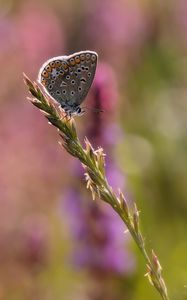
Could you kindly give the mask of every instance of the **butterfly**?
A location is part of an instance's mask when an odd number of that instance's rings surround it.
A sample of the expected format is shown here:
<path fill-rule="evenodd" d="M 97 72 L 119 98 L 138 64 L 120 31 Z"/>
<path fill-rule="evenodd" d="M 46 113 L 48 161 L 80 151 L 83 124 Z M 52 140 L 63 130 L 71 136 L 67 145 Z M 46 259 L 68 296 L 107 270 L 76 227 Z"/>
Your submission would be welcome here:
<path fill-rule="evenodd" d="M 38 81 L 43 85 L 45 92 L 54 98 L 60 105 L 69 116 L 76 115 L 81 115 L 85 112 L 83 108 L 80 107 L 80 105 L 84 100 L 90 88 L 94 78 L 97 64 L 98 56 L 96 52 L 87 50 L 86 51 L 82 51 L 66 56 L 62 56 L 54 57 L 48 60 L 44 63 L 40 69 L 38 77 Z"/>

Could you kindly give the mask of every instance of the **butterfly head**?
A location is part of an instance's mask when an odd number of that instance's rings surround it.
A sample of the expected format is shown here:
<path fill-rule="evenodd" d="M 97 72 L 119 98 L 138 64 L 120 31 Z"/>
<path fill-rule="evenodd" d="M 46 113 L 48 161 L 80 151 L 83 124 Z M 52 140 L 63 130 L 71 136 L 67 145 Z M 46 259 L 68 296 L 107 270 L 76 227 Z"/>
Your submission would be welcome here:
<path fill-rule="evenodd" d="M 85 112 L 85 110 L 79 106 L 78 105 L 76 106 L 72 106 L 66 105 L 61 107 L 63 108 L 63 109 L 67 115 L 72 116 L 80 116 L 84 114 Z"/>

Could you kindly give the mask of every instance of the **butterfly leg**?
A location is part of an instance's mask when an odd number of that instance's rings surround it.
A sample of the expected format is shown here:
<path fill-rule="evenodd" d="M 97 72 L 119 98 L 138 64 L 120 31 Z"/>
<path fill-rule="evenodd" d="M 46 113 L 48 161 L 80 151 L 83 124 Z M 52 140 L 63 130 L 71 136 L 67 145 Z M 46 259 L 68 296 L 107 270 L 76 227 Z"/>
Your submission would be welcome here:
<path fill-rule="evenodd" d="M 69 117 L 69 119 L 67 119 L 67 123 L 68 122 L 71 120 L 72 116 L 71 112 L 69 110 L 67 113 L 67 117 Z"/>
<path fill-rule="evenodd" d="M 67 107 L 64 107 L 60 105 L 60 107 L 59 105 L 60 110 L 63 114 L 62 120 L 64 120 L 66 118 L 67 119 L 69 115 L 69 109 L 68 111 Z"/>

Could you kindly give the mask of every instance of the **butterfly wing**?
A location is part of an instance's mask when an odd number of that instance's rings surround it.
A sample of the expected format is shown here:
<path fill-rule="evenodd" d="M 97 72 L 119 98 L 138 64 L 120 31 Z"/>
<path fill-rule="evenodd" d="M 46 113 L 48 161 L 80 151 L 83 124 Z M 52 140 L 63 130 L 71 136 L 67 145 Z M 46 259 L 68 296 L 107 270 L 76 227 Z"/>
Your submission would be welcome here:
<path fill-rule="evenodd" d="M 92 51 L 80 51 L 82 52 L 75 53 L 69 56 L 61 56 L 53 58 L 49 60 L 41 67 L 38 78 L 39 82 L 41 82 L 45 88 L 46 92 L 49 94 L 58 102 L 63 106 L 77 106 L 81 104 L 84 100 L 88 92 L 93 81 L 97 64 L 97 53 Z"/>

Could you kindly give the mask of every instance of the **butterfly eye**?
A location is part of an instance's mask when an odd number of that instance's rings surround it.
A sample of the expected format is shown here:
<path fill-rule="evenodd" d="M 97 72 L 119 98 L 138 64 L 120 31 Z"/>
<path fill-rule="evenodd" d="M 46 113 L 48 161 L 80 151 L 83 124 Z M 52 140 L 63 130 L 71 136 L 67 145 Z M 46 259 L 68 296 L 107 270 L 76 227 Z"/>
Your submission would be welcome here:
<path fill-rule="evenodd" d="M 87 60 L 90 59 L 90 54 L 88 53 L 87 52 L 86 57 Z"/>
<path fill-rule="evenodd" d="M 66 90 L 61 91 L 64 93 L 62 94 L 66 94 Z"/>
<path fill-rule="evenodd" d="M 59 72 L 61 75 L 64 75 L 64 73 L 61 69 Z"/>
<path fill-rule="evenodd" d="M 55 80 L 51 80 L 51 84 L 54 84 L 55 82 Z"/>
<path fill-rule="evenodd" d="M 82 91 L 82 88 L 80 87 L 77 89 L 80 91 Z"/>
<path fill-rule="evenodd" d="M 81 67 L 83 71 L 85 68 L 84 66 Z"/>
<path fill-rule="evenodd" d="M 72 97 L 75 93 L 74 91 L 71 91 L 71 92 Z"/>
<path fill-rule="evenodd" d="M 87 67 L 85 67 L 85 70 L 88 71 L 90 69 Z"/>
<path fill-rule="evenodd" d="M 68 76 L 67 74 L 66 79 L 69 80 L 70 78 L 69 74 Z"/>
<path fill-rule="evenodd" d="M 70 82 L 74 85 L 75 84 L 75 80 L 73 80 Z"/>
<path fill-rule="evenodd" d="M 49 90 L 51 90 L 53 86 L 51 85 L 53 84 L 49 84 L 48 87 Z"/>
<path fill-rule="evenodd" d="M 90 72 L 87 74 L 89 78 L 90 76 L 91 78 L 91 73 Z"/>
<path fill-rule="evenodd" d="M 57 90 L 56 93 L 56 95 L 60 95 L 61 94 L 59 90 Z"/>
<path fill-rule="evenodd" d="M 80 67 L 79 69 L 78 67 L 77 72 L 79 72 L 80 74 L 81 70 Z"/>

